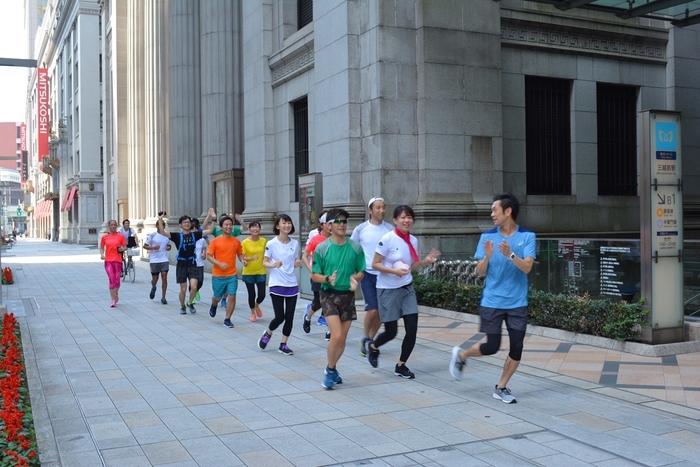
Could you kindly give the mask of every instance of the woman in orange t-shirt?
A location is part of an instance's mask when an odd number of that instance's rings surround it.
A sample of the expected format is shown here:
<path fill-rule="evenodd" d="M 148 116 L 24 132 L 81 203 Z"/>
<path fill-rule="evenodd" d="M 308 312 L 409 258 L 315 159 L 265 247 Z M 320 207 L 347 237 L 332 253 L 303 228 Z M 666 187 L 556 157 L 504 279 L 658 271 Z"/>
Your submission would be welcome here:
<path fill-rule="evenodd" d="M 127 249 L 125 236 L 117 232 L 117 224 L 116 220 L 110 220 L 108 224 L 109 226 L 109 232 L 101 237 L 100 248 L 101 259 L 105 261 L 105 267 L 109 280 L 109 288 L 110 296 L 112 301 L 109 307 L 115 307 L 119 299 L 118 295 L 122 266 L 122 253 Z"/>

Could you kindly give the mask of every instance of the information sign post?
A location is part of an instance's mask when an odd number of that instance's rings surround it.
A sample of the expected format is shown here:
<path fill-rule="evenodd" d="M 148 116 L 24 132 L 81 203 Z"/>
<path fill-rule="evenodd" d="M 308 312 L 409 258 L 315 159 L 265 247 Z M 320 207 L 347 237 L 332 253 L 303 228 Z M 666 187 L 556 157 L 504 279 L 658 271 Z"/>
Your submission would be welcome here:
<path fill-rule="evenodd" d="M 641 228 L 641 249 L 642 295 L 647 301 L 645 306 L 650 310 L 649 319 L 653 325 L 643 329 L 643 340 L 655 344 L 683 341 L 683 210 L 681 130 L 680 112 L 649 110 L 642 112 L 641 158 L 642 166 L 640 186 Z"/>
<path fill-rule="evenodd" d="M 321 172 L 298 175 L 299 185 L 299 222 L 298 231 L 300 248 L 303 253 L 310 232 L 317 228 L 317 221 L 318 215 L 323 209 L 323 176 Z M 305 266 L 300 267 L 300 289 L 301 297 L 305 299 L 312 299 L 313 296 L 309 279 L 310 275 Z"/>

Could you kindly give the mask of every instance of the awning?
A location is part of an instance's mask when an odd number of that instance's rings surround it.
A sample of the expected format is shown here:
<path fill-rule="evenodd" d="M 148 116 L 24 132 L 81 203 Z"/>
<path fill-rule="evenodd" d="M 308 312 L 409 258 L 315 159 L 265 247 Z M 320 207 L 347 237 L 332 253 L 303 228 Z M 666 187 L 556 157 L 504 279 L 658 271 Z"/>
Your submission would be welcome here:
<path fill-rule="evenodd" d="M 47 216 L 48 210 L 47 208 L 51 201 L 43 200 L 38 203 L 36 208 L 35 217 L 36 220 L 43 218 Z"/>
<path fill-rule="evenodd" d="M 66 189 L 61 205 L 60 210 L 62 212 L 65 210 L 66 202 L 70 194 L 71 189 L 69 188 L 70 189 Z"/>
<path fill-rule="evenodd" d="M 700 23 L 700 0 L 649 0 L 643 1 L 613 0 L 533 0 L 537 2 L 553 5 L 558 9 L 564 11 L 575 8 L 597 10 L 613 14 L 622 19 L 629 19 L 638 17 L 668 21 L 676 27 L 682 27 Z"/>
<path fill-rule="evenodd" d="M 68 193 L 66 199 L 65 198 L 65 203 L 62 209 L 64 211 L 70 211 L 72 207 L 73 200 L 77 191 L 78 187 L 77 186 L 73 186 Z"/>

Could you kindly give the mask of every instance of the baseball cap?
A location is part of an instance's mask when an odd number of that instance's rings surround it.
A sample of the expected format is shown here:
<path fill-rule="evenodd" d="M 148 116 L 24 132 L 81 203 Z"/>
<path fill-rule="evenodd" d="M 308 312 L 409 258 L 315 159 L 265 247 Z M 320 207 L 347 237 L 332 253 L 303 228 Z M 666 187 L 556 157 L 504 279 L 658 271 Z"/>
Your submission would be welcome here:
<path fill-rule="evenodd" d="M 319 222 L 322 223 L 326 223 L 326 214 L 324 213 L 320 218 Z"/>
<path fill-rule="evenodd" d="M 372 204 L 377 201 L 381 201 L 384 202 L 384 199 L 381 197 L 372 197 L 368 203 L 368 209 L 371 208 Z"/>

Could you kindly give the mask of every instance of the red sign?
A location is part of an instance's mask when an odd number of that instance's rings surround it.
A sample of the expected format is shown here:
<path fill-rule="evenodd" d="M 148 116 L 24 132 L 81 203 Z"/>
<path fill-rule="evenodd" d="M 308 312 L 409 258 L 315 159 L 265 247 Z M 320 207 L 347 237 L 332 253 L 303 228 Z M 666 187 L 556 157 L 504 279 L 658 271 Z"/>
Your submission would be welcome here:
<path fill-rule="evenodd" d="M 50 131 L 49 124 L 49 93 L 48 70 L 40 67 L 37 71 L 37 123 L 38 145 L 38 161 L 41 162 L 43 157 L 49 157 L 49 135 Z"/>
<path fill-rule="evenodd" d="M 21 151 L 25 151 L 27 150 L 26 139 L 26 125 L 25 123 L 21 123 L 20 128 L 20 143 L 21 147 L 20 149 Z"/>

